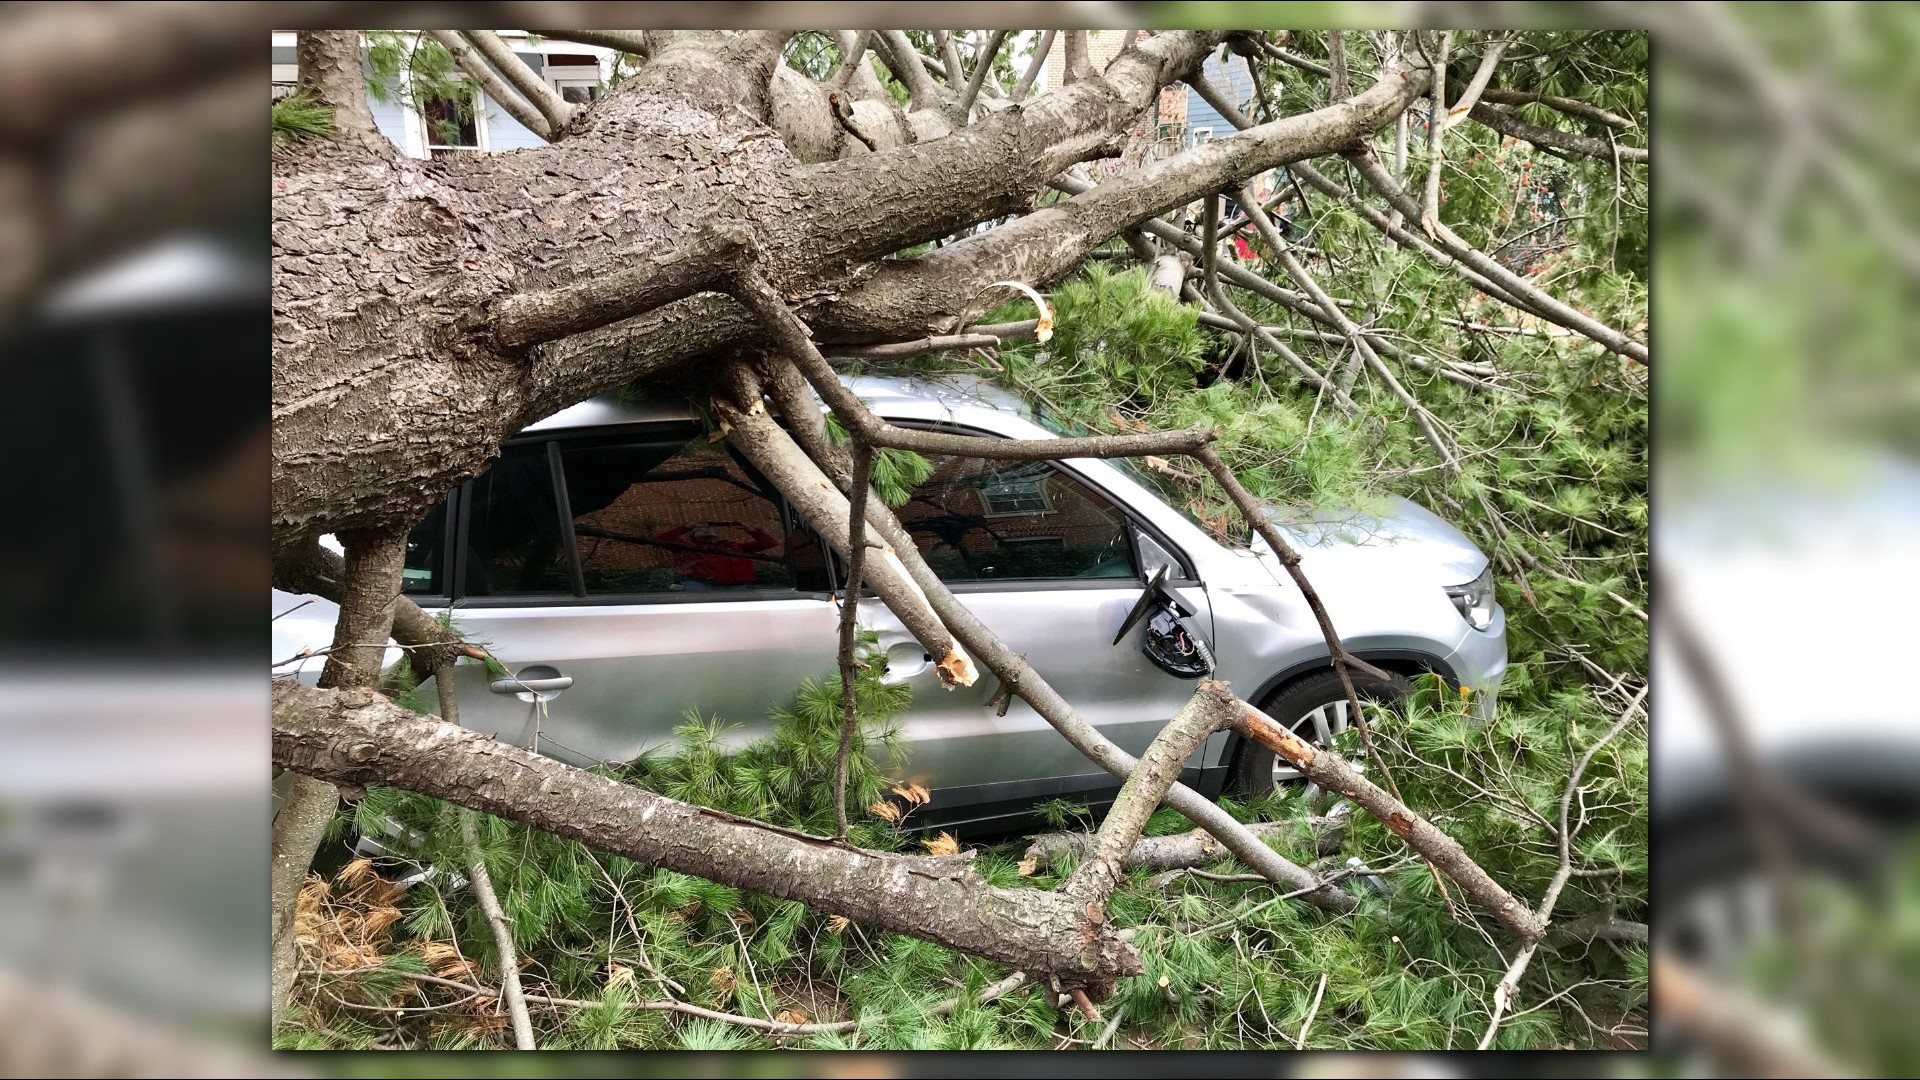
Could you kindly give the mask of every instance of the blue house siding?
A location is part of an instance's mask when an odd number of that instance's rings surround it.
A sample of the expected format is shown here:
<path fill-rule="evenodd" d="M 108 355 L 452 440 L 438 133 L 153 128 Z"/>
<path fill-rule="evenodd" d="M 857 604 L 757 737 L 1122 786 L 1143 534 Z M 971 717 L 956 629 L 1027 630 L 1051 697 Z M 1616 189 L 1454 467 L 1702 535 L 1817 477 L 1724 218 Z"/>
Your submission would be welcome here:
<path fill-rule="evenodd" d="M 482 95 L 483 113 L 488 132 L 488 147 L 494 152 L 547 145 L 545 141 L 518 122 L 492 99 Z M 537 52 L 519 51 L 516 55 L 536 73 L 544 73 L 545 57 Z"/>
<path fill-rule="evenodd" d="M 1244 115 L 1254 95 L 1253 75 L 1247 58 L 1230 54 L 1224 62 L 1217 54 L 1206 59 L 1203 73 L 1209 83 L 1242 109 Z M 1189 88 L 1187 92 L 1186 127 L 1190 143 L 1192 132 L 1201 129 L 1211 129 L 1214 138 L 1225 137 L 1236 130 L 1231 122 L 1222 116 L 1195 91 Z"/>
<path fill-rule="evenodd" d="M 406 111 L 398 99 L 383 102 L 369 95 L 369 104 L 377 129 L 405 153 L 407 149 L 406 124 Z"/>
<path fill-rule="evenodd" d="M 495 152 L 546 145 L 545 141 L 522 125 L 489 97 L 483 95 L 482 102 L 490 150 Z"/>

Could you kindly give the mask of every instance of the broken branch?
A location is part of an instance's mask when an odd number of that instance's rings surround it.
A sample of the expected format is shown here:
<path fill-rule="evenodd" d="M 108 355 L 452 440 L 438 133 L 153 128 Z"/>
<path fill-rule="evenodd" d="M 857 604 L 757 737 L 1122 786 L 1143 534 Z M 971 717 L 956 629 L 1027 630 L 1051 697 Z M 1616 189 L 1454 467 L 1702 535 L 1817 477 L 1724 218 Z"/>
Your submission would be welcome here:
<path fill-rule="evenodd" d="M 989 885 L 964 865 L 862 850 L 666 798 L 402 708 L 367 690 L 324 691 L 283 680 L 273 688 L 273 758 L 282 766 L 336 782 L 398 787 L 512 820 L 625 857 L 800 903 L 867 924 L 966 951 L 1071 985 L 1105 988 L 1116 977 L 1140 972 L 1139 955 L 1108 927 L 1087 927 L 1084 911 L 1062 894 L 1038 890 L 1002 890 Z"/>
<path fill-rule="evenodd" d="M 1455 882 L 1525 943 L 1537 942 L 1545 932 L 1545 923 L 1539 916 L 1490 877 L 1454 839 L 1357 772 L 1333 751 L 1315 748 L 1254 707 L 1246 705 L 1234 730 L 1270 749 L 1320 787 L 1341 794 L 1359 805 Z"/>
<path fill-rule="evenodd" d="M 557 136 L 557 129 L 544 114 L 512 87 L 482 58 L 469 40 L 452 31 L 432 30 L 427 35 L 447 50 L 458 67 L 479 86 L 486 96 L 498 104 L 517 121 L 542 139 L 550 142 Z M 524 69 L 525 65 L 509 54 L 509 58 Z"/>

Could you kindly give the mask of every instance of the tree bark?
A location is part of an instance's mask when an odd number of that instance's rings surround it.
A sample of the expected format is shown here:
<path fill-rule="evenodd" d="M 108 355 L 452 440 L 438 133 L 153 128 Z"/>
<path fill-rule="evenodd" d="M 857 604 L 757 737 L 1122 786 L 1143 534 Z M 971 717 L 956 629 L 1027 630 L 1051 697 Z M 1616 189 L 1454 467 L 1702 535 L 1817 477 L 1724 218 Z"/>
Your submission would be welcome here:
<path fill-rule="evenodd" d="M 998 280 L 1017 280 L 1037 285 L 1057 280 L 1078 266 L 1092 249 L 1122 231 L 1262 171 L 1339 150 L 1391 120 L 1425 87 L 1425 71 L 1389 71 L 1375 84 L 1354 97 L 1319 110 L 1287 117 L 1199 146 L 1097 186 L 1085 187 L 1073 198 L 922 255 L 889 263 L 823 311 L 807 311 L 810 326 L 826 341 L 860 341 L 872 338 L 877 327 L 913 327 L 924 331 L 950 332 L 989 300 L 980 296 L 981 285 Z M 1160 39 L 1156 36 L 1134 50 L 1143 52 Z"/>
<path fill-rule="evenodd" d="M 356 30 L 305 30 L 297 34 L 298 88 L 312 97 L 315 103 L 333 109 L 333 137 L 370 143 L 380 139 L 366 96 L 361 63 L 360 32 Z"/>
<path fill-rule="evenodd" d="M 310 140 L 276 157 L 274 176 L 274 538 L 281 549 L 305 534 L 411 522 L 452 486 L 484 469 L 506 436 L 559 408 L 637 378 L 657 378 L 736 347 L 750 326 L 725 299 L 699 295 L 627 318 L 640 301 L 597 308 L 608 324 L 521 354 L 492 342 L 492 328 L 474 319 L 521 294 L 546 294 L 689 249 L 709 222 L 750 221 L 762 271 L 804 305 L 828 305 L 890 253 L 1026 208 L 1051 177 L 1079 160 L 1102 152 L 1163 85 L 1198 63 L 1219 33 L 1157 34 L 1115 62 L 1104 76 L 988 116 L 949 137 L 817 165 L 801 164 L 766 125 L 772 62 L 762 43 L 672 35 L 641 70 L 576 120 L 568 137 L 538 151 L 414 161 L 380 145 Z M 926 333 L 911 319 L 862 329 L 885 340 Z"/>
<path fill-rule="evenodd" d="M 326 688 L 369 686 L 377 681 L 393 623 L 393 613 L 400 591 L 406 532 L 349 532 L 340 538 L 347 551 L 341 578 L 342 587 L 332 645 L 317 683 Z M 338 788 L 320 778 L 297 772 L 273 821 L 271 893 L 273 928 L 271 971 L 271 1005 L 273 1022 L 278 1026 L 299 968 L 294 930 L 296 898 L 339 802 Z"/>
<path fill-rule="evenodd" d="M 1126 868 L 1143 868 L 1158 872 L 1208 866 L 1232 856 L 1221 843 L 1201 828 L 1174 835 L 1142 838 L 1135 843 L 1123 860 Z M 1345 824 L 1343 819 L 1316 816 L 1301 820 L 1249 823 L 1248 832 L 1262 839 L 1308 834 L 1314 853 L 1321 856 L 1337 853 L 1344 842 Z M 1095 836 L 1090 833 L 1052 833 L 1031 837 L 1022 859 L 1032 859 L 1036 867 L 1051 865 L 1065 858 L 1085 859 L 1095 852 Z"/>
<path fill-rule="evenodd" d="M 460 655 L 483 659 L 485 651 L 465 642 L 448 627 L 424 611 L 411 599 L 400 595 L 393 600 L 393 621 L 390 633 L 395 643 L 408 649 L 409 663 L 416 685 Z M 273 587 L 290 593 L 316 595 L 340 605 L 344 599 L 345 562 L 341 556 L 321 547 L 315 538 L 309 538 L 304 544 L 282 553 L 273 566 Z"/>
<path fill-rule="evenodd" d="M 1090 913 L 1108 897 L 1124 876 L 1127 859 L 1147 822 L 1178 778 L 1185 762 L 1209 736 L 1231 723 L 1238 714 L 1238 703 L 1226 682 L 1202 679 L 1188 703 L 1158 733 L 1127 778 L 1093 840 L 1092 851 L 1061 888 L 1087 906 Z"/>
<path fill-rule="evenodd" d="M 336 782 L 395 786 L 512 820 L 642 862 L 795 901 L 872 926 L 939 943 L 1102 994 L 1116 978 L 1141 971 L 1139 955 L 1104 925 L 1089 926 L 1082 907 L 1058 892 L 990 887 L 963 863 L 867 851 L 672 800 L 397 707 L 369 690 L 325 691 L 282 680 L 273 687 L 274 758 L 279 765 Z"/>

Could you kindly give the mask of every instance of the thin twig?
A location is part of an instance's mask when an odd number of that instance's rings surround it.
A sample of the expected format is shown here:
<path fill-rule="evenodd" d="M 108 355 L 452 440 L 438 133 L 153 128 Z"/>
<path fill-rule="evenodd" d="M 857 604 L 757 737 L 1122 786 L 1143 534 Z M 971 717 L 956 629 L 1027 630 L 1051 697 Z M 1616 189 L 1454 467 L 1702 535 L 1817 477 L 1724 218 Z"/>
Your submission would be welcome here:
<path fill-rule="evenodd" d="M 887 1017 L 871 1017 L 837 1022 L 791 1023 L 720 1012 L 677 1000 L 619 1002 L 620 1007 L 641 1011 L 666 1011 L 761 1030 L 776 1035 L 801 1035 L 843 1033 L 856 1030 L 864 1023 L 884 1023 Z M 373 966 L 349 970 L 322 973 L 336 978 L 378 972 L 442 986 L 479 997 L 499 997 L 499 992 L 490 988 L 423 973 Z M 985 1005 L 1016 989 L 1029 979 L 1025 973 L 1015 972 L 1007 977 L 982 989 L 974 1004 Z M 575 1008 L 600 1008 L 611 1002 L 564 998 L 538 994 L 526 994 L 526 1000 L 537 1004 Z M 929 1015 L 944 1016 L 959 1008 L 965 1000 L 963 994 L 935 1003 L 927 1011 Z"/>
<path fill-rule="evenodd" d="M 1319 982 L 1308 1013 L 1302 1024 L 1295 1043 L 1296 1050 L 1304 1050 L 1308 1031 L 1320 1005 L 1328 980 L 1328 974 L 1323 972 L 1320 977 Z"/>
<path fill-rule="evenodd" d="M 1240 198 L 1261 237 L 1274 252 L 1288 273 L 1320 308 L 1329 315 L 1370 369 L 1406 407 L 1420 432 L 1439 456 L 1442 464 L 1450 474 L 1459 475 L 1460 468 L 1457 458 L 1439 431 L 1432 416 L 1419 402 L 1387 369 L 1358 325 L 1349 318 L 1293 255 L 1265 213 L 1251 197 L 1251 191 L 1243 186 L 1239 191 Z"/>
<path fill-rule="evenodd" d="M 846 805 L 849 754 L 859 723 L 857 711 L 857 688 L 858 666 L 855 654 L 857 635 L 857 610 L 862 582 L 866 546 L 866 510 L 872 455 L 867 443 L 856 435 L 851 438 L 852 474 L 850 497 L 848 570 L 839 621 L 839 664 L 842 683 L 841 690 L 842 722 L 835 769 L 835 806 L 836 838 L 845 842 L 849 829 Z"/>
<path fill-rule="evenodd" d="M 461 810 L 461 839 L 470 854 L 469 873 L 475 896 L 493 932 L 502 973 L 503 996 L 519 1050 L 537 1049 L 520 980 L 517 952 L 514 945 L 512 924 L 500 904 L 481 850 L 475 813 Z M 450 661 L 436 669 L 435 676 L 442 721 L 457 726 L 461 723 L 453 676 L 454 663 Z"/>
<path fill-rule="evenodd" d="M 1011 101 L 1017 103 L 1023 101 L 1044 67 L 1047 58 L 1054 41 L 1057 31 L 1049 28 L 1043 32 L 1028 66 L 1009 95 Z"/>
<path fill-rule="evenodd" d="M 1584 752 L 1571 771 L 1559 804 L 1558 829 L 1559 867 L 1544 893 L 1537 912 L 1541 927 L 1549 925 L 1554 906 L 1572 874 L 1572 830 L 1569 823 L 1571 803 L 1594 756 L 1632 722 L 1641 709 L 1650 688 L 1644 684 L 1616 722 Z M 1495 989 L 1490 1022 L 1478 1046 L 1482 1051 L 1490 1047 L 1523 977 L 1542 939 L 1536 938 L 1525 943 L 1508 967 Z"/>

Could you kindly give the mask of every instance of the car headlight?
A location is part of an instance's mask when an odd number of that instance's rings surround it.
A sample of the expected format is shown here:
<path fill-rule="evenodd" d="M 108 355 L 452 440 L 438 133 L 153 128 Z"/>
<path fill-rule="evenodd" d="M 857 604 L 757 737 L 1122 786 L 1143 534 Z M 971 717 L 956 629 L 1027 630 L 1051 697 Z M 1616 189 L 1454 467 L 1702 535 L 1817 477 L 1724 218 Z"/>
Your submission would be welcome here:
<path fill-rule="evenodd" d="M 1491 623 L 1495 604 L 1491 562 L 1488 567 L 1475 579 L 1467 584 L 1447 587 L 1445 591 L 1456 608 L 1467 622 L 1476 630 L 1486 630 Z"/>

